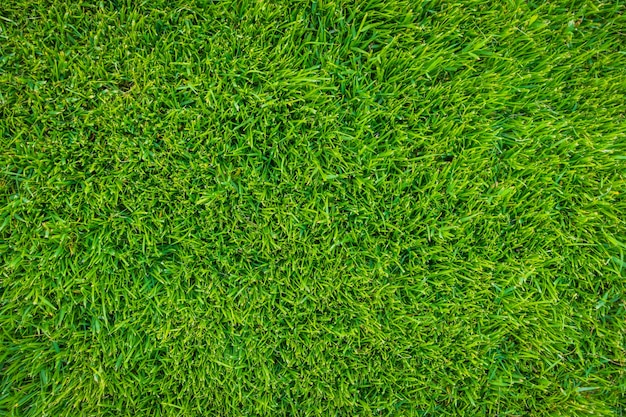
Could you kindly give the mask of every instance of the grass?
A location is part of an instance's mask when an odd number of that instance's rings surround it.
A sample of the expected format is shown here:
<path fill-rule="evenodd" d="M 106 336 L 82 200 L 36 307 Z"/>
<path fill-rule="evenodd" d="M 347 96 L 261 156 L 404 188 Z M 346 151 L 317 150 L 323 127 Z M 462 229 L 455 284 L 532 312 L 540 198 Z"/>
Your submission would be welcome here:
<path fill-rule="evenodd" d="M 0 5 L 0 416 L 190 416 L 281 415 L 304 416 L 626 416 L 626 4 L 621 1 L 346 0 L 280 1 L 88 1 L 4 0 Z"/>

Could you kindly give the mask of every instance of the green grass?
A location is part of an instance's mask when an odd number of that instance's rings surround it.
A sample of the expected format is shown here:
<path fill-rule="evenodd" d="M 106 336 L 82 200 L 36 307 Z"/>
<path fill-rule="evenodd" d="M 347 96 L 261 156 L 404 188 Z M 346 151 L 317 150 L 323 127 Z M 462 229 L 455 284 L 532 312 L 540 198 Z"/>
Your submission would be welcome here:
<path fill-rule="evenodd" d="M 0 4 L 0 416 L 478 416 L 626 416 L 626 4 L 622 1 L 345 0 L 283 1 L 87 1 L 3 0 Z"/>

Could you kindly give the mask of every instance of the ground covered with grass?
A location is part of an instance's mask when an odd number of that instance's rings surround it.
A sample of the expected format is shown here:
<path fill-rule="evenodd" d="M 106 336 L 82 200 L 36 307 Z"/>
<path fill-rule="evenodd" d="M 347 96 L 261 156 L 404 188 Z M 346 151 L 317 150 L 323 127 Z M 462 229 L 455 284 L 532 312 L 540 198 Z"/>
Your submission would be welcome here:
<path fill-rule="evenodd" d="M 557 416 L 626 414 L 626 13 L 622 1 L 384 1 L 380 0 L 91 2 L 3 0 L 0 11 L 0 414 L 10 416 L 197 416 L 222 415 L 365 416 Z"/>

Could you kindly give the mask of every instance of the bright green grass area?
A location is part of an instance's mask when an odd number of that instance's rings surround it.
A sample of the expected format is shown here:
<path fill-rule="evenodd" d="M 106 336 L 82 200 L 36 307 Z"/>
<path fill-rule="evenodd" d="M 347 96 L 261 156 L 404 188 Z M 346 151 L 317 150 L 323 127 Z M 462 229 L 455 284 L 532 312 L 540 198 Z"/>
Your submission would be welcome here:
<path fill-rule="evenodd" d="M 626 7 L 623 1 L 342 1 L 51 1 L 5 0 L 0 3 L 0 416 L 477 416 L 622 416 L 626 414 Z"/>

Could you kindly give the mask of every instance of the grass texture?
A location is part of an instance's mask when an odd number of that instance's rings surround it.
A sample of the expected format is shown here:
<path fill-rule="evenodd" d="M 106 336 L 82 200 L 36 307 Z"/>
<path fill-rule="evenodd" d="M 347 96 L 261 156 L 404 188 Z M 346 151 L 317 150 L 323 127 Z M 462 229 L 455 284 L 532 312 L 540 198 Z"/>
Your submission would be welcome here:
<path fill-rule="evenodd" d="M 624 416 L 626 412 L 626 5 L 621 1 L 346 0 L 280 1 L 87 1 L 3 0 L 0 9 L 0 416 L 23 416 Z"/>

